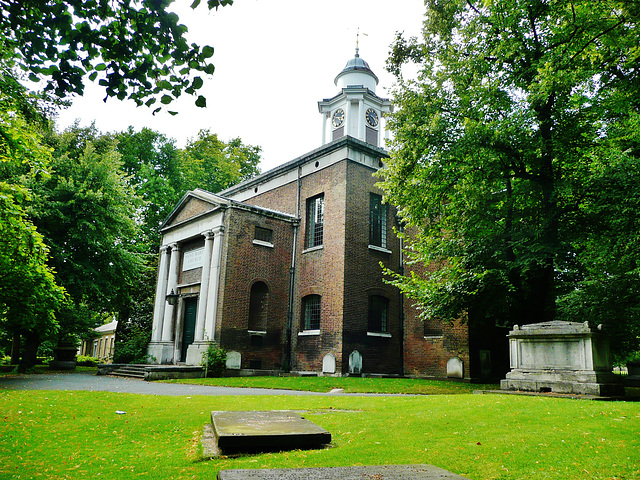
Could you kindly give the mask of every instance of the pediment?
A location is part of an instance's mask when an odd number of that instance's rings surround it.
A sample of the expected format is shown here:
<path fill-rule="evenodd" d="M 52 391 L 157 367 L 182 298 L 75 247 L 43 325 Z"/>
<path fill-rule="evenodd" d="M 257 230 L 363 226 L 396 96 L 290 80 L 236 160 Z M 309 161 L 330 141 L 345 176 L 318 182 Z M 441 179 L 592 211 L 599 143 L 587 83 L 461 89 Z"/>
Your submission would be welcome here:
<path fill-rule="evenodd" d="M 208 212 L 216 210 L 222 206 L 227 206 L 229 201 L 221 197 L 202 190 L 196 189 L 197 190 L 187 192 L 161 226 L 161 230 L 183 223 L 193 218 L 200 217 Z"/>

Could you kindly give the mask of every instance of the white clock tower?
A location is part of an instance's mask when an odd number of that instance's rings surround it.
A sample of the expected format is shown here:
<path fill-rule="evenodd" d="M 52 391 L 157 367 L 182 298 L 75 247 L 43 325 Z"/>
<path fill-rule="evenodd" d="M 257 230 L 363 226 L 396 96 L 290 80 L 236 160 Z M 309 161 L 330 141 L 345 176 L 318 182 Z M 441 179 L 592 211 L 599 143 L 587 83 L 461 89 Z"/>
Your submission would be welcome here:
<path fill-rule="evenodd" d="M 378 79 L 369 66 L 359 55 L 359 48 L 356 46 L 356 53 L 354 58 L 348 61 L 345 67 L 336 77 L 333 83 L 342 90 L 336 96 L 318 102 L 318 108 L 323 117 L 322 140 L 324 144 L 347 135 L 358 139 L 375 146 L 382 147 L 385 136 L 385 126 L 384 115 L 392 111 L 392 104 L 390 100 L 381 98 L 376 95 L 375 90 L 378 83 Z"/>

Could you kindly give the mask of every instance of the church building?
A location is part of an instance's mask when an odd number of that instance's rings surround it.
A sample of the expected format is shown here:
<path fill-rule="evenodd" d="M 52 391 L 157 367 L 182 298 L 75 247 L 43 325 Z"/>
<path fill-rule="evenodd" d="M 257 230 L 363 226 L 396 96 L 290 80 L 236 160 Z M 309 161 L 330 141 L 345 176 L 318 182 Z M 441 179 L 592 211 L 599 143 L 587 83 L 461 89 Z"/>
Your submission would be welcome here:
<path fill-rule="evenodd" d="M 271 170 L 217 194 L 198 189 L 186 193 L 161 227 L 162 238 L 151 343 L 147 351 L 153 363 L 197 365 L 211 341 L 228 351 L 227 372 L 260 373 L 292 372 L 323 375 L 382 375 L 470 379 L 490 376 L 491 351 L 471 341 L 468 325 L 419 320 L 416 308 L 393 286 L 385 283 L 381 264 L 399 272 L 404 270 L 401 240 L 393 232 L 400 227 L 394 206 L 385 204 L 374 173 L 383 166 L 389 154 L 384 149 L 385 115 L 393 110 L 391 101 L 376 94 L 378 78 L 357 52 L 335 79 L 338 94 L 317 103 L 322 119 L 323 146 Z"/>

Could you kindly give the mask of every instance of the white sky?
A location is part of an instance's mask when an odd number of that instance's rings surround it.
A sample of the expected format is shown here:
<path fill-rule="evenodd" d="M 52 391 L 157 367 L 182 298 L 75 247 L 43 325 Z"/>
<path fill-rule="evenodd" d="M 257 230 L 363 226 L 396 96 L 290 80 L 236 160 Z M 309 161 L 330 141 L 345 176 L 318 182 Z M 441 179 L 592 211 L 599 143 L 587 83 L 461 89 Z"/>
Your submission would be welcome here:
<path fill-rule="evenodd" d="M 322 120 L 316 102 L 340 93 L 332 81 L 355 54 L 356 32 L 360 29 L 360 57 L 367 61 L 380 80 L 376 93 L 382 97 L 389 97 L 388 89 L 393 85 L 393 77 L 385 71 L 385 62 L 396 33 L 401 30 L 407 36 L 419 36 L 424 12 L 423 0 L 329 0 L 319 1 L 297 0 L 235 0 L 234 4 L 210 12 L 202 5 L 194 11 L 188 8 L 192 0 L 177 0 L 172 7 L 189 30 L 188 41 L 213 46 L 215 51 L 212 59 L 216 69 L 213 76 L 206 78 L 200 93 L 207 97 L 207 109 L 194 106 L 195 97 L 185 94 L 168 108 L 180 112 L 174 117 L 163 111 L 153 116 L 151 108 L 135 106 L 133 102 L 114 99 L 103 102 L 104 92 L 98 85 L 88 84 L 84 96 L 75 99 L 71 107 L 61 112 L 57 120 L 59 130 L 66 128 L 77 118 L 84 127 L 95 120 L 97 128 L 105 133 L 124 130 L 131 125 L 138 131 L 145 126 L 175 139 L 179 147 L 183 147 L 187 139 L 195 137 L 200 129 L 208 129 L 224 141 L 239 137 L 245 143 L 262 147 L 261 170 L 265 171 L 299 156 L 321 145 Z"/>

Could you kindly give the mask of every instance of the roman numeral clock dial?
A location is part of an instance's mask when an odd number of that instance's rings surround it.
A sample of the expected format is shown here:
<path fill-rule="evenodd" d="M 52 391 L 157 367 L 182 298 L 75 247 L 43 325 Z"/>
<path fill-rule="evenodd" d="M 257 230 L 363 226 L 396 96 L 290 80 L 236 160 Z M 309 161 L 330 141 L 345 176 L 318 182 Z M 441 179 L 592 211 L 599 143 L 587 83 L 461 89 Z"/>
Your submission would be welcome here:
<path fill-rule="evenodd" d="M 370 108 L 366 110 L 365 115 L 366 120 L 368 124 L 372 127 L 377 127 L 379 123 L 379 120 L 377 112 L 374 109 Z"/>
<path fill-rule="evenodd" d="M 332 119 L 332 123 L 333 127 L 337 128 L 343 125 L 345 118 L 345 114 L 344 110 L 340 108 L 336 110 L 333 114 Z"/>

